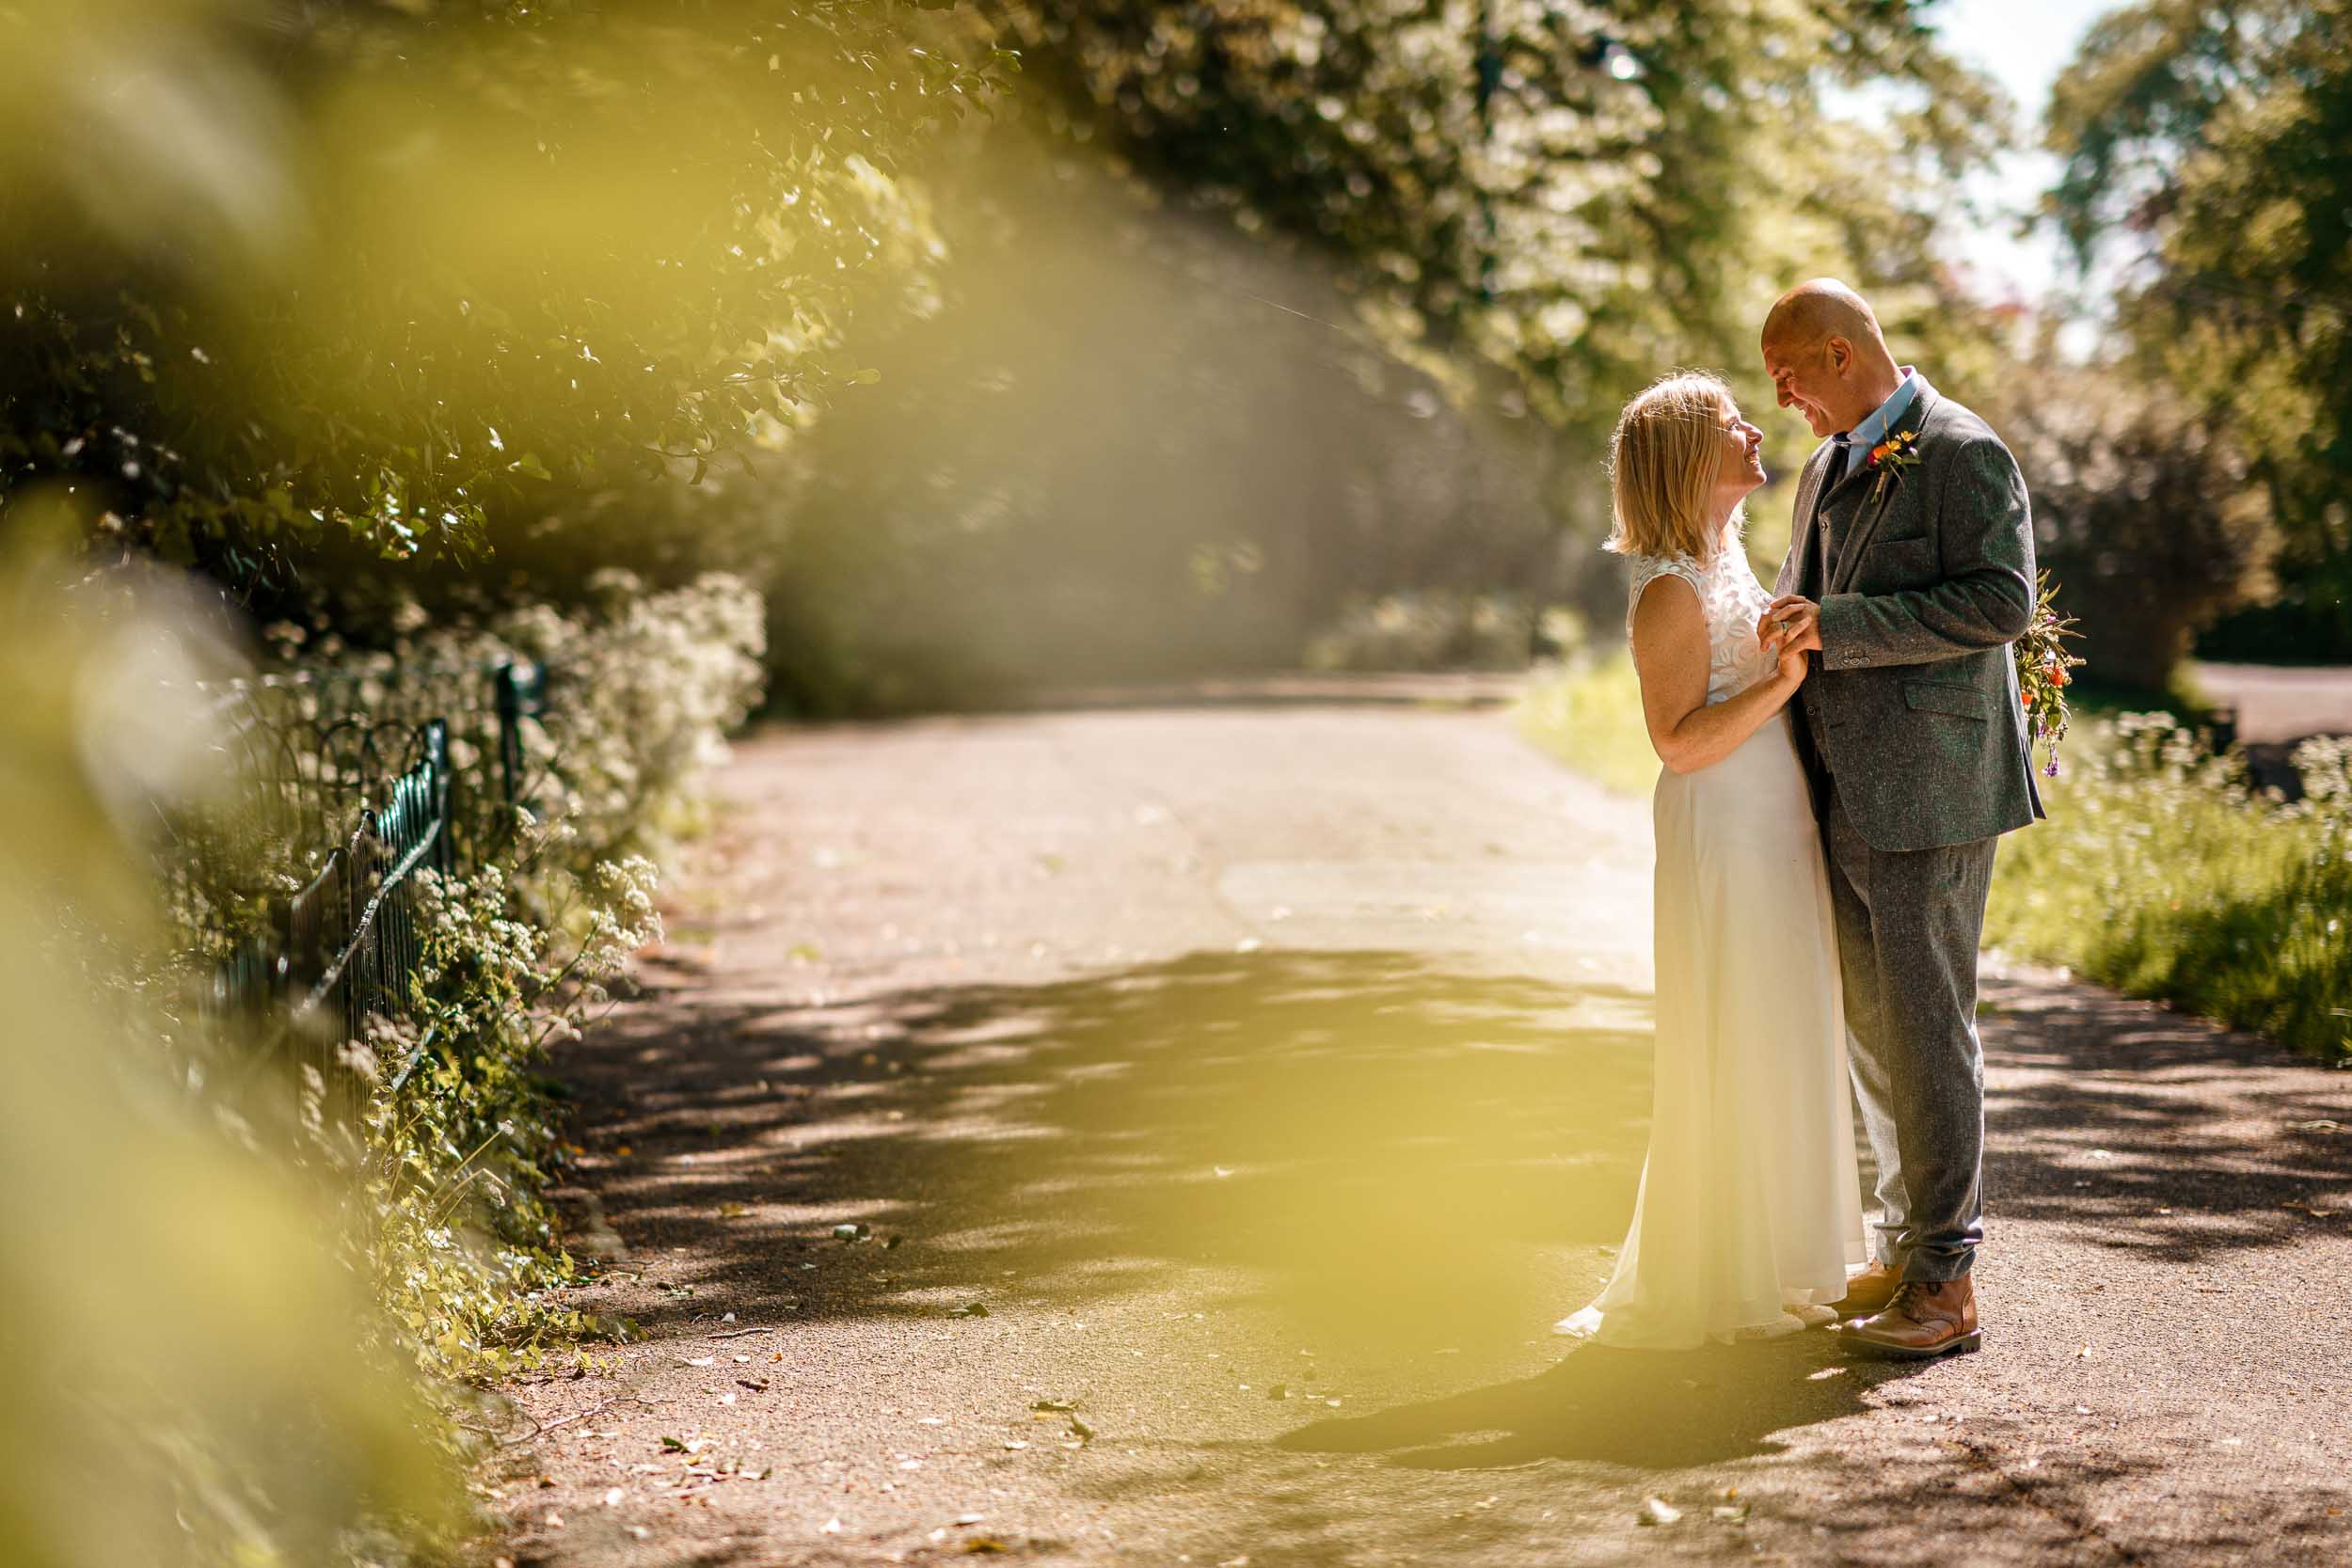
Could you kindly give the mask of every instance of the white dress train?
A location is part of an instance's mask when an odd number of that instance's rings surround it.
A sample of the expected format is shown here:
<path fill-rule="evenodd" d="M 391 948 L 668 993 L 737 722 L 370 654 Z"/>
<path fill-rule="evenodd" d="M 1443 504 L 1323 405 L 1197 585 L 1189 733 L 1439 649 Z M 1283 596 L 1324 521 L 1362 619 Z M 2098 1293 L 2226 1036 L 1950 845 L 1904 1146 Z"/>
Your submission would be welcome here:
<path fill-rule="evenodd" d="M 1718 764 L 1685 774 L 1663 771 L 1654 791 L 1656 1035 L 1651 1137 L 1629 1229 L 1605 1290 L 1554 1330 L 1614 1346 L 1668 1349 L 1787 1334 L 1822 1322 L 1867 1255 L 1853 1144 L 1841 990 L 1823 853 L 1785 708 Z M 1710 560 L 1634 558 L 1629 607 L 1661 577 L 1680 577 L 1698 593 L 1711 645 L 1708 703 L 1722 703 L 1772 672 L 1754 629 L 1769 600 L 1735 539 Z"/>

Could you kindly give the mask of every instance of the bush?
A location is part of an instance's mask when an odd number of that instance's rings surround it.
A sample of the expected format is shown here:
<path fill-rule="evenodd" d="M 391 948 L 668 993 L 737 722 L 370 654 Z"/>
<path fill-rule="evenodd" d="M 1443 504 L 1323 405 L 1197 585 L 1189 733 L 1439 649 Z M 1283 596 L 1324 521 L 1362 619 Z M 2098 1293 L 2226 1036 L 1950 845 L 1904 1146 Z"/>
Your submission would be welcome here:
<path fill-rule="evenodd" d="M 2059 609 L 2079 618 L 2090 678 L 2106 686 L 2161 691 L 2200 629 L 2265 594 L 2277 540 L 2265 497 L 2241 453 L 2213 422 L 2162 388 L 2132 382 L 2114 372 L 2014 365 L 1984 411 L 2017 455 L 2032 498 L 2038 562 L 2058 587 Z"/>
<path fill-rule="evenodd" d="M 1403 593 L 1350 603 L 1332 626 L 1309 641 L 1303 661 L 1308 669 L 1325 671 L 1518 670 L 1527 667 L 1542 637 L 1573 641 L 1573 617 L 1562 610 L 1541 611 L 1508 595 L 1433 590 Z"/>
<path fill-rule="evenodd" d="M 591 579 L 598 603 L 569 612 L 540 603 L 472 622 L 436 626 L 408 613 L 391 647 L 357 652 L 285 626 L 274 630 L 282 658 L 258 721 L 275 725 L 296 777 L 330 781 L 344 772 L 338 761 L 299 752 L 349 716 L 399 728 L 438 716 L 451 720 L 454 832 L 465 852 L 457 874 L 417 873 L 421 950 L 407 1021 L 381 1027 L 352 1064 L 372 1086 L 354 1184 L 368 1248 L 400 1342 L 429 1374 L 480 1380 L 539 1362 L 548 1341 L 593 1327 L 543 1294 L 572 1278 L 540 1194 L 560 1144 L 550 1106 L 532 1068 L 549 1046 L 575 1035 L 629 954 L 658 937 L 654 861 L 697 816 L 700 783 L 757 698 L 764 616 L 758 596 L 735 578 L 707 575 L 687 587 L 647 595 L 628 573 L 606 572 Z M 523 724 L 525 813 L 512 816 L 498 783 L 497 726 L 489 672 L 514 661 L 540 661 L 549 672 L 546 711 Z M 266 863 L 300 861 L 282 846 L 262 846 Z"/>

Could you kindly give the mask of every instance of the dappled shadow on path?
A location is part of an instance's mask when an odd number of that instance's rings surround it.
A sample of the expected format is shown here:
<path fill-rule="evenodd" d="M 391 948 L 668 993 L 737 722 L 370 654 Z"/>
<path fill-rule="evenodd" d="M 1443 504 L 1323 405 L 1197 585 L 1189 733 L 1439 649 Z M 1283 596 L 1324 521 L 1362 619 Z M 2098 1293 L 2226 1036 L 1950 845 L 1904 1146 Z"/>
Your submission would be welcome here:
<path fill-rule="evenodd" d="M 1078 981 L 903 991 L 872 1000 L 796 1007 L 717 1003 L 691 988 L 653 995 L 566 1055 L 596 1187 L 619 1232 L 681 1288 L 656 1318 L 797 1304 L 802 1315 L 939 1313 L 951 1291 L 1021 1294 L 1066 1307 L 1202 1263 L 1236 1266 L 1296 1317 L 1458 1340 L 1482 1325 L 1515 1336 L 1558 1314 L 1521 1265 L 1526 1246 L 1617 1241 L 1631 1199 L 1648 1114 L 1647 999 L 1620 991 L 1454 973 L 1417 956 L 1356 952 L 1199 956 Z M 847 1245 L 831 1240 L 835 1225 L 865 1225 L 873 1240 Z"/>
<path fill-rule="evenodd" d="M 2157 1518 L 2166 1562 L 2325 1561 L 2338 1501 L 2280 1478 L 2230 1481 L 2239 1515 L 2171 1504 L 2183 1443 L 2162 1413 L 2056 1435 L 1953 1370 L 1845 1362 L 1827 1335 L 1671 1354 L 1568 1347 L 1533 1377 L 1445 1379 L 1489 1350 L 1486 1378 L 1552 1359 L 1531 1337 L 1577 1298 L 1629 1212 L 1649 1116 L 1649 1000 L 1622 990 L 1465 971 L 1423 955 L 1361 952 L 1206 954 L 1054 983 L 937 985 L 827 996 L 657 962 L 648 994 L 561 1060 L 580 1106 L 578 1190 L 594 1190 L 631 1255 L 611 1289 L 657 1337 L 734 1311 L 746 1326 L 824 1321 L 1034 1332 L 982 1341 L 1003 1356 L 1118 1303 L 1184 1286 L 1185 1308 L 1228 1307 L 1394 1375 L 1357 1384 L 1345 1418 L 1317 1403 L 1263 1403 L 1228 1437 L 1131 1433 L 1064 1481 L 1096 1503 L 1177 1520 L 1195 1561 L 1360 1562 L 1369 1528 L 1400 1559 L 1514 1562 L 1545 1541 L 1618 1532 L 1653 1491 L 1692 1511 L 1677 1530 L 1639 1533 L 1646 1560 L 1944 1561 L 1963 1540 L 1981 1563 L 2142 1562 Z M 2350 1200 L 2338 1132 L 2352 1083 L 2169 1013 L 2059 985 L 2011 979 L 1988 988 L 1993 1216 L 2053 1221 L 2073 1241 L 2184 1261 L 2294 1242 Z M 977 1301 L 1018 1324 L 948 1324 L 948 1310 Z M 1749 1518 L 1719 1523 L 1711 1507 L 1731 1490 Z M 1948 1418 L 1954 1386 L 1977 1386 L 1965 1422 Z M 1235 1348 L 1213 1321 L 1196 1344 Z"/>
<path fill-rule="evenodd" d="M 1426 957 L 1381 952 L 1208 954 L 1051 984 L 930 987 L 797 1005 L 729 995 L 679 973 L 564 1057 L 564 1073 L 581 1100 L 585 1174 L 621 1232 L 674 1289 L 645 1314 L 655 1321 L 764 1307 L 815 1315 L 937 1314 L 956 1292 L 1016 1293 L 1064 1307 L 1205 1263 L 1235 1267 L 1302 1323 L 1343 1323 L 1415 1342 L 1519 1332 L 1558 1313 L 1526 1249 L 1616 1242 L 1630 1206 L 1648 1113 L 1648 1000 L 1614 990 L 1458 972 Z M 2058 1219 L 2086 1242 L 2185 1261 L 2229 1250 L 2288 1246 L 2352 1204 L 2346 1080 L 2159 1008 L 2029 980 L 1989 986 L 1988 1187 L 1994 1219 Z M 834 1243 L 836 1225 L 865 1225 L 872 1241 Z"/>
<path fill-rule="evenodd" d="M 2062 1221 L 2078 1241 L 2185 1264 L 2239 1250 L 2292 1246 L 2318 1226 L 2344 1226 L 2352 1204 L 2352 1080 L 2270 1045 L 2160 1006 L 2042 977 L 1989 981 L 1987 1014 L 1979 1022 L 1988 1058 L 1986 1197 L 1993 1224 L 2015 1218 Z"/>

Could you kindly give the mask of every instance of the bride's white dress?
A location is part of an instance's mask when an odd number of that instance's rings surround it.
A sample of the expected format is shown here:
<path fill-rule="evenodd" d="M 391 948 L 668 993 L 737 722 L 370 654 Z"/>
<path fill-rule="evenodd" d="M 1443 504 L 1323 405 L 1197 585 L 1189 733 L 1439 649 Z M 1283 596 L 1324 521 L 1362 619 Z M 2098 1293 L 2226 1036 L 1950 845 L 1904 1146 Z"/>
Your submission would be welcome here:
<path fill-rule="evenodd" d="M 1654 791 L 1656 1033 L 1652 1132 L 1631 1223 L 1606 1290 L 1555 1330 L 1625 1347 L 1690 1348 L 1707 1341 L 1772 1337 L 1830 1320 L 1850 1271 L 1865 1261 L 1837 958 L 1822 849 L 1785 707 L 1720 763 L 1685 774 L 1663 771 Z M 1711 646 L 1708 704 L 1725 701 L 1772 671 L 1754 631 L 1770 600 L 1735 539 L 1708 561 L 1634 557 L 1629 608 L 1661 577 L 1680 577 L 1698 593 Z"/>

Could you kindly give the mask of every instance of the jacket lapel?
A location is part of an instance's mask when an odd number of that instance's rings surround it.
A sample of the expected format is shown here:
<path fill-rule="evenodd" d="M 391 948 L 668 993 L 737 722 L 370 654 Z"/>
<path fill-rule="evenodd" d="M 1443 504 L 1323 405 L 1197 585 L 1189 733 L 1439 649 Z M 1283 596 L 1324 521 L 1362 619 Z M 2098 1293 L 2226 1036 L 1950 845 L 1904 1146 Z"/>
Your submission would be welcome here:
<path fill-rule="evenodd" d="M 1810 578 L 1811 565 L 1820 542 L 1816 508 L 1830 447 L 1826 444 L 1819 447 L 1801 472 L 1799 488 L 1795 500 L 1790 551 L 1774 587 L 1776 595 L 1800 592 Z M 1827 574 L 1824 564 L 1823 580 Z"/>
<path fill-rule="evenodd" d="M 1823 502 L 1825 507 L 1836 507 L 1858 502 L 1866 514 L 1847 530 L 1833 530 L 1845 535 L 1830 566 L 1828 593 L 1842 593 L 1857 569 L 1860 559 L 1896 499 L 1892 493 L 1881 496 L 1879 505 L 1868 505 L 1869 484 L 1856 490 L 1857 482 L 1867 479 L 1874 483 L 1879 476 L 1867 467 L 1867 455 L 1858 458 Z M 1936 392 L 1921 376 L 1914 401 L 1887 433 L 1889 436 L 1905 430 L 1916 433 L 1923 428 Z M 1918 466 L 1886 477 L 1891 488 L 1917 479 Z"/>

